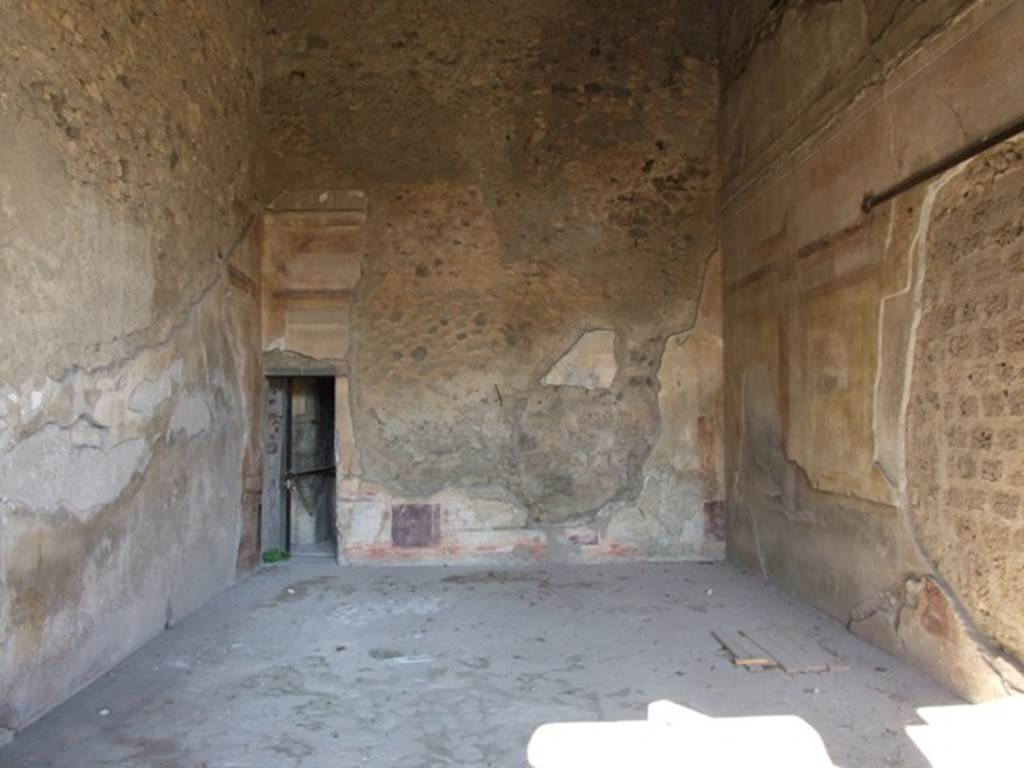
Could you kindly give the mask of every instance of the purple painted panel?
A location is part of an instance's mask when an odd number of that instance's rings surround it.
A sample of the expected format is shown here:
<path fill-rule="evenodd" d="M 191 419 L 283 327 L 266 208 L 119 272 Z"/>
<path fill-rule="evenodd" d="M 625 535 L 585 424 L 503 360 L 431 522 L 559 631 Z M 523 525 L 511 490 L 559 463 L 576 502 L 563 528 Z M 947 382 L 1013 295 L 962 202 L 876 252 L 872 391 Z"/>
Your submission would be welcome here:
<path fill-rule="evenodd" d="M 402 504 L 393 506 L 392 511 L 392 544 L 396 547 L 429 547 L 437 545 L 440 539 L 440 506 L 435 504 Z"/>
<path fill-rule="evenodd" d="M 725 503 L 721 500 L 704 502 L 704 514 L 705 522 L 704 529 L 705 537 L 712 541 L 725 541 L 727 523 Z"/>

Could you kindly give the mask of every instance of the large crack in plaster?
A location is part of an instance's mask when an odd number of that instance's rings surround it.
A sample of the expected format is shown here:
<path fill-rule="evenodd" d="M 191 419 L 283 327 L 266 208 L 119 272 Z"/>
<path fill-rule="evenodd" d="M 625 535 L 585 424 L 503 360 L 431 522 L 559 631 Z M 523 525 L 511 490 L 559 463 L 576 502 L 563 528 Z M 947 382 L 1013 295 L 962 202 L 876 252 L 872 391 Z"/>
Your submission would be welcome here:
<path fill-rule="evenodd" d="M 78 514 L 85 514 L 115 500 L 134 474 L 143 471 L 149 451 L 145 440 L 138 437 L 107 447 L 105 430 L 99 445 L 76 445 L 73 432 L 50 424 L 0 457 L 0 486 L 5 490 L 0 502 L 50 512 L 62 507 Z"/>
<path fill-rule="evenodd" d="M 145 353 L 159 351 L 167 348 L 178 334 L 192 322 L 198 310 L 214 290 L 227 284 L 227 270 L 226 265 L 245 241 L 255 220 L 255 215 L 250 215 L 226 251 L 218 250 L 214 260 L 223 267 L 216 271 L 213 278 L 203 286 L 199 293 L 179 310 L 179 319 L 168 327 L 157 340 L 133 347 L 130 352 L 97 366 L 72 365 L 50 378 L 56 385 L 64 384 L 70 377 L 87 376 L 115 372 L 126 367 Z"/>
<path fill-rule="evenodd" d="M 134 476 L 144 474 L 152 454 L 152 443 L 162 435 L 180 432 L 190 439 L 208 431 L 214 422 L 210 406 L 201 394 L 186 392 L 176 399 L 165 430 L 159 423 L 155 434 L 148 434 L 164 403 L 172 399 L 185 376 L 185 361 L 177 356 L 156 378 L 137 374 L 132 371 L 151 369 L 154 358 L 169 357 L 183 332 L 200 333 L 200 312 L 223 279 L 223 272 L 207 286 L 178 323 L 158 343 L 144 345 L 119 360 L 93 368 L 70 367 L 57 379 L 48 378 L 40 389 L 28 381 L 20 392 L 8 389 L 5 425 L 2 434 L 5 449 L 0 456 L 0 510 L 21 507 L 52 515 L 62 508 L 81 516 L 90 516 L 101 508 L 116 501 Z M 137 377 L 135 387 L 125 384 Z"/>
<path fill-rule="evenodd" d="M 124 391 L 132 377 L 132 370 L 145 370 L 151 367 L 147 360 L 168 356 L 181 333 L 200 322 L 199 313 L 215 290 L 225 284 L 226 270 L 221 270 L 184 309 L 181 319 L 173 325 L 155 342 L 141 345 L 118 359 L 94 367 L 70 366 L 55 378 L 47 377 L 40 386 L 35 379 L 26 381 L 19 388 L 9 387 L 0 388 L 5 397 L 0 403 L 0 445 L 5 451 L 4 466 L 14 466 L 11 453 L 40 433 L 51 430 L 45 441 L 50 450 L 55 449 L 53 435 L 74 428 L 80 434 L 82 422 L 108 430 L 101 442 L 93 440 L 87 445 L 72 435 L 70 447 L 123 452 L 118 446 L 135 439 L 144 437 L 145 427 L 181 383 L 184 375 L 184 361 L 178 356 L 156 377 L 141 375 L 128 396 Z M 198 406 L 193 403 L 179 413 L 177 423 L 193 436 L 206 429 L 212 417 L 207 406 L 207 418 L 203 419 Z M 253 219 L 250 218 L 228 251 L 232 255 L 248 235 Z"/>
<path fill-rule="evenodd" d="M 882 590 L 849 609 L 847 628 L 896 653 L 907 655 L 929 668 L 939 652 L 932 632 L 940 631 L 955 650 L 960 677 L 937 666 L 932 672 L 972 698 L 990 698 L 1020 687 L 1021 673 L 977 629 L 960 600 L 927 553 L 916 529 L 909 501 L 909 471 L 906 454 L 906 435 L 917 333 L 923 310 L 923 288 L 927 265 L 929 231 L 936 199 L 944 188 L 969 165 L 969 161 L 943 175 L 927 189 L 908 251 L 906 282 L 901 289 L 882 298 L 879 307 L 878 365 L 874 385 L 873 435 L 875 464 L 893 487 L 900 523 L 921 569 L 890 589 Z M 777 488 L 759 488 L 759 493 L 780 503 L 784 515 L 795 522 L 814 522 L 795 512 L 792 491 L 779 475 L 785 471 L 780 467 L 763 466 L 761 473 L 772 477 Z M 749 510 L 751 543 L 763 578 L 772 578 L 764 545 L 759 511 L 754 504 Z M 741 421 L 740 456 L 748 457 L 747 419 Z M 781 458 L 792 471 L 805 474 L 801 466 L 786 455 L 784 444 L 780 441 Z M 747 375 L 741 389 L 742 413 L 750 411 Z M 937 621 L 935 614 L 946 610 L 953 615 L 931 628 L 917 624 Z M 891 217 L 887 234 L 886 255 L 891 244 L 894 223 Z M 929 606 L 918 604 L 920 594 L 928 594 Z M 737 489 L 743 479 L 743 469 L 733 480 Z M 993 675 L 987 682 L 983 668 Z M 890 207 L 890 216 L 895 216 L 895 207 Z M 892 400 L 898 394 L 898 405 Z"/>
<path fill-rule="evenodd" d="M 1001 682 L 1007 694 L 1021 688 L 1022 674 L 1017 665 L 999 652 L 990 638 L 981 633 L 959 596 L 941 572 L 936 561 L 932 558 L 921 540 L 912 511 L 909 495 L 910 470 L 906 454 L 907 424 L 910 405 L 918 333 L 923 311 L 923 292 L 928 262 L 928 237 L 935 201 L 942 189 L 971 165 L 971 159 L 948 171 L 929 187 L 922 205 L 918 225 L 911 247 L 911 259 L 913 294 L 913 313 L 906 348 L 904 385 L 901 399 L 894 458 L 899 468 L 897 491 L 901 519 L 920 557 L 930 566 L 932 578 L 945 597 L 969 640 L 976 646 L 979 656 Z"/>
<path fill-rule="evenodd" d="M 544 526 L 552 537 L 565 530 L 589 529 L 603 538 L 626 541 L 637 538 L 637 534 L 652 542 L 671 541 L 671 546 L 658 546 L 646 555 L 655 558 L 675 546 L 692 544 L 704 538 L 703 505 L 722 492 L 723 480 L 717 476 L 723 459 L 715 454 L 720 443 L 717 427 L 705 427 L 718 419 L 716 409 L 721 386 L 721 361 L 722 341 L 720 329 L 715 327 L 720 313 L 709 306 L 710 292 L 719 286 L 711 277 L 711 271 L 718 268 L 719 251 L 714 250 L 705 258 L 698 301 L 692 322 L 685 328 L 668 335 L 661 346 L 657 367 L 658 424 L 656 434 L 640 468 L 640 487 L 625 490 L 599 507 L 562 524 Z M 718 359 L 706 370 L 700 370 L 700 354 L 719 355 Z M 708 431 L 713 433 L 710 446 L 702 444 Z M 700 390 L 702 383 L 709 390 L 703 398 Z M 700 549 L 703 554 L 709 542 L 704 541 Z M 709 473 L 716 475 L 711 481 L 705 476 Z"/>
<path fill-rule="evenodd" d="M 75 664 L 91 643 L 110 635 L 92 620 L 109 623 L 109 615 L 76 612 L 78 595 L 91 602 L 98 595 L 123 595 L 122 612 L 133 612 L 132 631 L 118 637 L 120 652 L 127 652 L 151 637 L 154 630 L 230 583 L 241 527 L 241 515 L 228 514 L 242 494 L 241 473 L 192 477 L 188 456 L 206 466 L 241 467 L 249 429 L 236 414 L 249 406 L 243 381 L 228 387 L 245 369 L 235 363 L 240 341 L 234 324 L 225 323 L 225 314 L 231 312 L 225 294 L 215 293 L 195 307 L 185 324 L 161 349 L 134 356 L 120 369 L 94 378 L 78 373 L 59 386 L 49 380 L 38 412 L 31 414 L 33 431 L 9 451 L 0 452 L 0 525 L 10 537 L 0 559 L 5 561 L 9 601 L 0 600 L 0 618 L 14 611 L 38 610 L 39 623 L 18 628 L 4 653 L 19 655 L 51 653 L 56 638 L 66 631 L 81 647 L 42 674 L 58 680 L 80 674 Z M 199 564 L 185 576 L 152 566 L 154 557 Z M 139 403 L 148 414 L 130 408 L 131 393 L 147 381 L 153 385 Z M 9 660 L 9 669 L 26 668 L 25 676 L 36 674 L 31 663 Z M 0 720 L 27 717 L 18 709 L 0 712 Z M 206 436 L 194 445 L 185 444 L 200 433 Z M 160 382 L 173 382 L 169 394 Z M 228 327 L 223 337 L 212 332 Z"/>
<path fill-rule="evenodd" d="M 167 370 L 155 379 L 146 378 L 133 389 L 128 401 L 128 408 L 150 417 L 160 405 L 171 396 L 176 385 L 181 381 L 183 364 L 180 358 Z"/>
<path fill-rule="evenodd" d="M 927 241 L 935 200 L 943 188 L 967 167 L 969 162 L 950 170 L 928 188 L 920 211 L 918 223 L 910 248 L 908 281 L 912 286 L 912 315 L 903 366 L 903 385 L 891 459 L 894 463 L 892 473 L 898 478 L 897 487 L 898 504 L 904 525 L 922 559 L 930 564 L 932 571 L 937 574 L 936 565 L 927 555 L 918 535 L 911 513 L 908 493 L 909 473 L 906 457 L 907 417 L 909 412 L 915 352 L 922 311 L 922 300 L 924 281 L 927 265 Z M 885 363 L 882 359 L 884 338 L 879 341 L 879 371 Z M 943 584 L 944 589 L 951 593 L 948 585 Z"/>
<path fill-rule="evenodd" d="M 768 196 L 787 179 L 806 165 L 827 145 L 839 140 L 842 134 L 856 128 L 871 110 L 882 104 L 890 112 L 889 102 L 896 101 L 900 91 L 913 81 L 915 76 L 989 26 L 997 24 L 1003 15 L 1014 7 L 1012 0 L 1005 0 L 1001 3 L 977 3 L 951 16 L 919 37 L 890 60 L 884 63 L 877 57 L 874 40 L 861 61 L 870 57 L 873 71 L 854 92 L 819 116 L 809 128 L 802 125 L 800 118 L 795 118 L 760 152 L 769 158 L 744 169 L 737 176 L 739 183 L 727 184 L 723 192 L 722 210 L 726 212 L 722 224 L 729 224 L 743 211 Z M 972 15 L 981 16 L 979 20 L 916 65 L 914 72 L 902 78 L 894 88 L 888 84 L 888 77 L 908 62 L 928 51 L 929 42 L 948 34 Z M 801 117 L 812 114 L 823 96 L 801 111 Z M 740 81 L 738 76 L 725 85 L 722 99 Z M 875 97 L 870 96 L 871 90 L 881 86 L 881 93 Z M 801 130 L 799 140 L 792 135 L 799 125 Z M 792 7 L 782 6 L 782 16 Z M 767 33 L 758 43 L 771 36 Z"/>
<path fill-rule="evenodd" d="M 661 337 L 654 360 L 657 427 L 638 463 L 637 482 L 622 486 L 610 498 L 565 520 L 538 520 L 530 500 L 502 485 L 490 488 L 444 486 L 429 493 L 429 504 L 460 494 L 473 499 L 484 499 L 497 488 L 522 518 L 522 528 L 497 527 L 493 530 L 531 530 L 546 537 L 551 555 L 579 554 L 579 540 L 599 542 L 619 533 L 627 539 L 642 539 L 645 546 L 668 536 L 671 544 L 642 553 L 655 559 L 685 556 L 721 558 L 723 542 L 707 547 L 705 513 L 706 502 L 719 499 L 724 483 L 719 476 L 710 481 L 703 475 L 720 471 L 723 461 L 714 455 L 721 445 L 720 391 L 701 397 L 696 385 L 704 382 L 706 389 L 720 388 L 721 360 L 717 360 L 719 383 L 707 387 L 708 372 L 699 372 L 700 352 L 712 351 L 721 356 L 720 295 L 712 296 L 711 291 L 720 292 L 718 250 L 714 248 L 702 260 L 700 287 L 688 324 Z M 600 328 L 582 332 L 568 352 L 562 355 L 543 378 L 541 384 L 599 389 L 611 386 L 624 364 L 616 357 L 624 354 L 614 331 Z M 415 495 L 374 478 L 371 472 L 359 478 L 360 469 L 348 469 L 339 487 L 339 532 L 358 522 L 363 510 L 371 519 L 366 528 L 357 532 L 357 538 L 383 542 L 384 532 L 377 507 L 403 499 L 413 501 Z M 666 411 L 673 394 L 681 394 L 693 423 L 686 425 L 686 436 L 666 424 Z M 517 439 L 522 439 L 522 409 L 496 389 L 495 400 Z M 590 338 L 605 362 L 604 381 L 597 380 L 583 355 L 574 355 Z M 358 457 L 360 440 L 354 429 L 340 425 L 349 449 Z M 340 398 L 350 399 L 350 410 L 356 409 L 356 382 L 347 380 Z M 510 468 L 519 478 L 520 487 L 526 486 L 520 465 L 512 461 Z M 683 377 L 674 390 L 665 383 L 671 376 Z M 576 371 L 560 370 L 562 364 L 572 363 Z M 716 432 L 712 440 L 704 439 L 709 431 Z M 702 439 L 712 447 L 701 450 Z M 680 439 L 688 450 L 678 448 Z M 695 352 L 697 340 L 703 345 Z"/>
<path fill-rule="evenodd" d="M 988 639 L 981 635 L 959 597 L 942 574 L 922 543 L 911 509 L 909 494 L 910 471 L 906 455 L 907 423 L 910 404 L 918 332 L 923 311 L 923 289 L 927 268 L 929 231 L 933 216 L 935 201 L 944 188 L 970 165 L 969 160 L 945 173 L 928 187 L 920 209 L 917 225 L 909 248 L 907 281 L 903 289 L 884 298 L 880 305 L 880 337 L 878 347 L 878 372 L 875 389 L 874 432 L 876 437 L 875 462 L 896 492 L 898 509 L 903 526 L 919 557 L 930 568 L 928 578 L 932 579 L 954 612 L 967 638 L 977 646 L 979 655 L 1006 685 L 1006 678 L 997 671 L 991 660 L 998 655 Z M 889 312 L 909 299 L 911 314 L 909 328 L 905 339 L 896 338 L 895 343 L 904 347 L 901 370 L 885 372 L 886 348 L 892 354 L 894 343 L 887 335 L 899 332 L 899 327 L 888 328 L 885 321 Z M 906 606 L 915 607 L 905 596 L 895 601 L 882 595 L 882 604 L 889 608 L 894 631 L 899 638 L 901 618 Z M 896 415 L 883 413 L 886 403 L 881 391 L 887 375 L 893 377 L 888 382 L 889 388 L 898 388 L 900 397 Z M 856 608 L 848 624 L 851 628 L 869 617 L 858 617 Z M 919 579 L 908 580 L 899 593 L 903 596 Z"/>
<path fill-rule="evenodd" d="M 608 389 L 614 381 L 618 368 L 615 356 L 615 332 L 610 330 L 592 330 L 584 333 L 560 359 L 553 365 L 540 382 L 546 386 L 568 386 L 589 389 Z"/>
<path fill-rule="evenodd" d="M 179 398 L 172 413 L 168 428 L 168 436 L 177 432 L 182 432 L 190 438 L 203 434 L 208 431 L 212 424 L 212 414 L 205 398 L 198 391 L 192 391 L 184 394 Z"/>

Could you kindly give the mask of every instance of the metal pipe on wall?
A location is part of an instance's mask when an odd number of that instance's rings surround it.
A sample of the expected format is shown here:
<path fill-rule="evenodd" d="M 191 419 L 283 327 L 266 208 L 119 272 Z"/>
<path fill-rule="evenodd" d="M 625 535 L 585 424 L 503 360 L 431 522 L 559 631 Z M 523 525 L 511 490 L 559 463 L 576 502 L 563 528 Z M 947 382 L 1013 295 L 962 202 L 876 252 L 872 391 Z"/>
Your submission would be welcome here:
<path fill-rule="evenodd" d="M 878 194 L 870 193 L 866 194 L 862 202 L 862 211 L 867 214 L 875 207 L 929 180 L 996 145 L 1024 132 L 1024 117 L 1022 117 L 993 133 L 988 134 L 942 159 L 912 174 L 901 181 L 890 186 Z"/>

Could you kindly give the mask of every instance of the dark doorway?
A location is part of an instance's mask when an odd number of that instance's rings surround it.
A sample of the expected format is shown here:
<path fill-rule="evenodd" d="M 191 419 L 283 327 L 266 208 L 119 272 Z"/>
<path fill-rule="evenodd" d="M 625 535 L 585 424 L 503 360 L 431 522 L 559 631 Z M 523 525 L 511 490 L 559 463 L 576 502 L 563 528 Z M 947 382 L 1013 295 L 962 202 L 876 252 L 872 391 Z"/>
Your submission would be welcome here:
<path fill-rule="evenodd" d="M 334 435 L 335 413 L 335 379 L 330 377 L 274 377 L 268 379 L 266 445 L 261 548 L 264 553 L 278 551 L 295 555 L 334 556 L 336 551 L 335 516 L 335 454 Z"/>

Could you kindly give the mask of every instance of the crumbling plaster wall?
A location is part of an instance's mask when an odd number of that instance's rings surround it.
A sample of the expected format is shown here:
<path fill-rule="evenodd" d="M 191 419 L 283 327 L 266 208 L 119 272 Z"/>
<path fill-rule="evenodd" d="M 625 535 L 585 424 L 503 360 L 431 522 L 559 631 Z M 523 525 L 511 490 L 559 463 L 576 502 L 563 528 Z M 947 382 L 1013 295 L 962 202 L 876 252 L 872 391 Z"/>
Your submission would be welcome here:
<path fill-rule="evenodd" d="M 1024 75 L 1024 6 L 1014 2 L 734 2 L 724 22 L 721 130 L 723 279 L 725 286 L 725 400 L 729 554 L 846 622 L 854 632 L 909 658 L 970 699 L 994 698 L 1021 687 L 1022 567 L 1020 498 L 1022 475 L 1015 449 L 1021 431 L 1019 298 L 1023 175 L 1019 143 L 1005 144 L 864 214 L 861 200 L 1021 115 L 1024 109 L 1019 83 Z"/>
<path fill-rule="evenodd" d="M 302 189 L 361 190 L 366 194 L 365 257 L 351 294 L 349 342 L 340 366 L 349 414 L 339 399 L 342 464 L 338 525 L 343 557 L 441 559 L 480 557 L 714 557 L 723 551 L 720 310 L 717 250 L 717 38 L 714 4 L 695 0 L 661 0 L 653 3 L 431 2 L 399 3 L 267 2 L 265 109 L 269 131 L 265 199 Z M 440 531 L 433 548 L 397 551 L 390 539 L 391 509 L 399 503 L 439 504 Z"/>
<path fill-rule="evenodd" d="M 0 303 L 4 310 L 0 335 L 0 729 L 17 729 L 75 691 L 231 582 L 237 568 L 253 563 L 259 479 L 258 398 L 258 243 L 251 222 L 258 164 L 259 8 L 243 0 L 188 2 L 68 2 L 6 3 L 0 28 Z"/>

